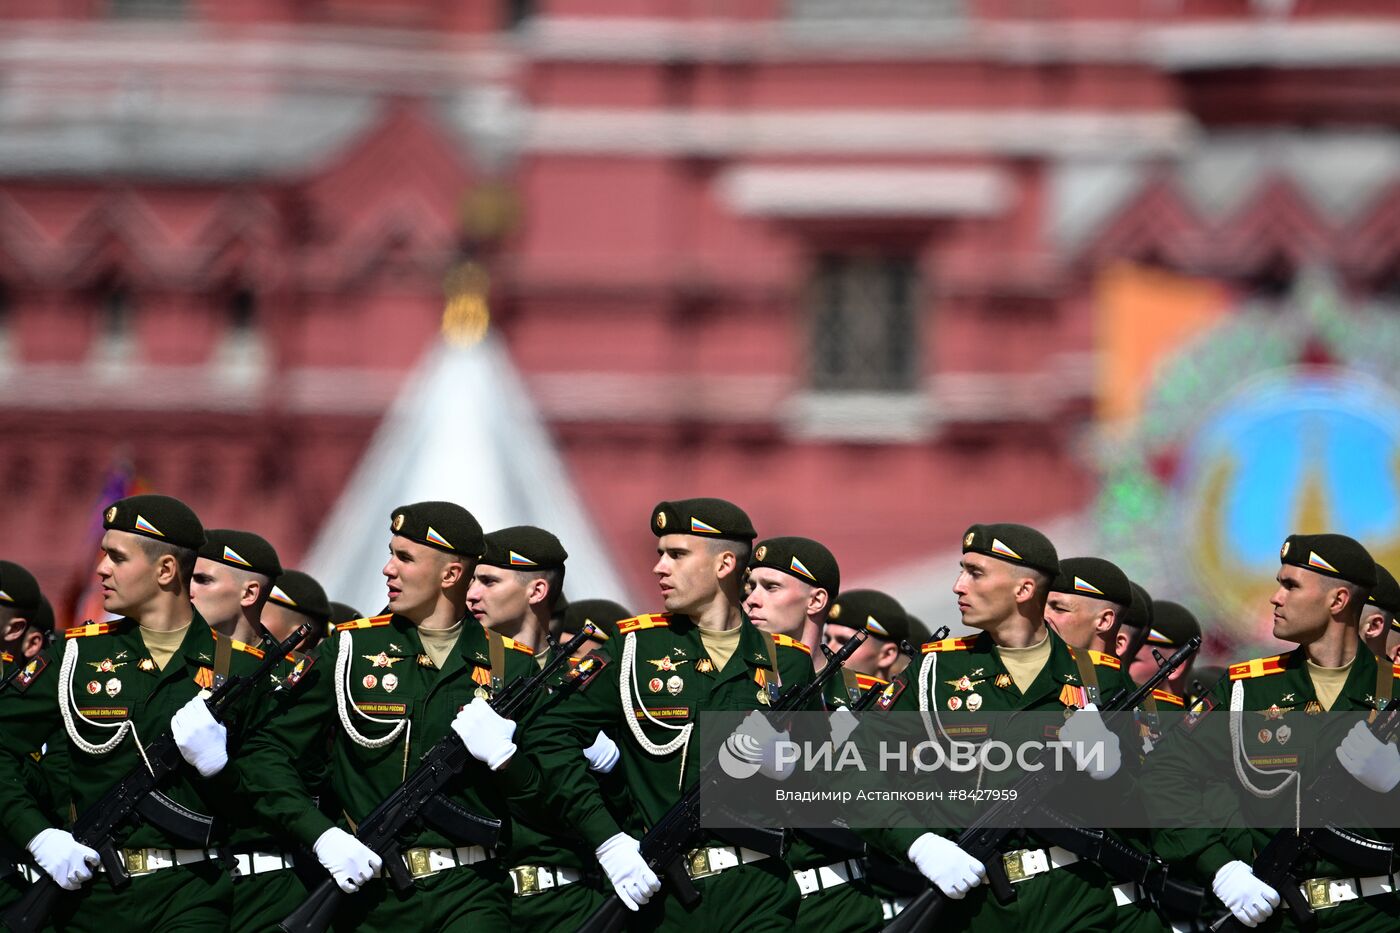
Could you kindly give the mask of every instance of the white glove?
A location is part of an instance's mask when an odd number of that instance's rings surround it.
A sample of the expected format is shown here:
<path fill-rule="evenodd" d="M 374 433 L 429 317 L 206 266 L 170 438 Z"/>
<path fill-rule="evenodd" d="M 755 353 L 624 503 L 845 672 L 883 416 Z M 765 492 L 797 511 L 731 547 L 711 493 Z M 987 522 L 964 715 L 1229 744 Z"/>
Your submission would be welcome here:
<path fill-rule="evenodd" d="M 616 743 L 603 732 L 599 731 L 594 743 L 582 751 L 588 761 L 590 770 L 601 773 L 610 773 L 616 766 L 620 758 L 620 751 Z"/>
<path fill-rule="evenodd" d="M 829 724 L 833 745 L 838 747 L 844 744 L 858 725 L 858 719 L 855 713 L 848 707 L 842 706 L 831 713 L 829 717 Z"/>
<path fill-rule="evenodd" d="M 516 723 L 497 714 L 486 701 L 478 697 L 458 712 L 451 725 L 470 753 L 494 771 L 505 765 L 518 749 L 512 740 L 516 727 Z"/>
<path fill-rule="evenodd" d="M 1252 928 L 1268 918 L 1280 901 L 1280 896 L 1274 889 L 1257 878 L 1248 864 L 1238 860 L 1227 862 L 1216 874 L 1212 884 L 1212 890 L 1240 923 Z"/>
<path fill-rule="evenodd" d="M 94 868 L 100 861 L 97 851 L 77 842 L 69 832 L 55 828 L 48 828 L 41 831 L 27 843 L 26 847 L 40 867 L 65 890 L 75 891 L 92 878 Z"/>
<path fill-rule="evenodd" d="M 971 889 L 986 881 L 986 869 L 982 863 L 950 840 L 933 833 L 924 833 L 908 848 L 908 857 L 923 876 L 938 887 L 948 898 L 962 899 Z"/>
<path fill-rule="evenodd" d="M 1379 793 L 1388 793 L 1400 783 L 1400 750 L 1395 745 L 1380 742 L 1363 721 L 1358 721 L 1348 733 L 1336 751 L 1337 758 L 1344 768 L 1364 786 Z"/>
<path fill-rule="evenodd" d="M 348 832 L 333 826 L 320 835 L 313 845 L 313 853 L 320 863 L 332 876 L 340 888 L 347 893 L 355 893 L 363 883 L 373 877 L 382 865 L 381 857 Z"/>
<path fill-rule="evenodd" d="M 618 896 L 629 910 L 636 911 L 660 890 L 660 880 L 641 856 L 639 841 L 624 833 L 617 833 L 594 850 L 600 864 Z"/>
<path fill-rule="evenodd" d="M 1082 709 L 1074 711 L 1060 728 L 1059 740 L 1077 746 L 1075 757 L 1076 767 L 1088 774 L 1093 780 L 1106 780 L 1116 774 L 1121 765 L 1120 741 L 1118 736 L 1110 731 L 1105 725 L 1096 704 L 1090 703 Z M 1099 744 L 1103 747 L 1103 756 L 1096 755 Z"/>
<path fill-rule="evenodd" d="M 206 691 L 201 691 L 176 712 L 170 723 L 171 733 L 182 756 L 206 778 L 220 772 L 228 763 L 226 743 L 227 731 L 225 726 L 214 719 L 205 700 L 210 694 Z"/>

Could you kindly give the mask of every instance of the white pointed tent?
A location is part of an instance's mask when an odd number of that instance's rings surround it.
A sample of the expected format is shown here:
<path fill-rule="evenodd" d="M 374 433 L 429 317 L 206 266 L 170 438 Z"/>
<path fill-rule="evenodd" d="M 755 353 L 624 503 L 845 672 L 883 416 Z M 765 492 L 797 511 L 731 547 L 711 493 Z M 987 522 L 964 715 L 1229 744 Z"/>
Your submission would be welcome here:
<path fill-rule="evenodd" d="M 610 598 L 628 605 L 627 595 L 507 352 L 492 334 L 472 345 L 461 346 L 439 341 L 405 382 L 306 557 L 305 569 L 323 584 L 332 599 L 348 602 L 366 613 L 378 612 L 387 600 L 384 579 L 379 572 L 387 557 L 390 512 L 397 506 L 423 500 L 450 500 L 469 509 L 486 530 L 528 523 L 554 532 L 569 553 L 564 591 L 578 598 Z"/>

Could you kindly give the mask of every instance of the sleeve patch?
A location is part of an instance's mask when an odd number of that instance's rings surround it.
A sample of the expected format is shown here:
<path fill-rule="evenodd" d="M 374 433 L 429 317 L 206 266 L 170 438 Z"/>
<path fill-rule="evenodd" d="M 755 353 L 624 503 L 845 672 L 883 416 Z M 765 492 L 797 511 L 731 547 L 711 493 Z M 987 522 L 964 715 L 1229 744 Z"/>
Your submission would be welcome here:
<path fill-rule="evenodd" d="M 49 664 L 48 658 L 41 654 L 30 660 L 11 682 L 15 689 L 22 692 L 32 684 Z"/>
<path fill-rule="evenodd" d="M 574 690 L 581 691 L 587 688 L 588 686 L 608 664 L 607 658 L 599 652 L 595 651 L 582 658 L 571 658 L 569 662 L 570 669 L 565 676 L 565 684 Z"/>

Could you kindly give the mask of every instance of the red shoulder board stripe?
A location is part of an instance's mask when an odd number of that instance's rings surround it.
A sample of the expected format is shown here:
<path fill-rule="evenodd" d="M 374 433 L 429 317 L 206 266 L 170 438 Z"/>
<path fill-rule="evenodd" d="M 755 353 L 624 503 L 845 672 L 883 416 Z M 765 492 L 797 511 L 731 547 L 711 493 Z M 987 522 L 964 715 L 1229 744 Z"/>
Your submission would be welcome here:
<path fill-rule="evenodd" d="M 71 638 L 92 636 L 105 634 L 113 630 L 116 627 L 111 623 L 93 623 L 74 629 L 70 629 L 65 632 L 65 638 Z"/>
<path fill-rule="evenodd" d="M 513 650 L 529 655 L 533 657 L 534 652 L 531 648 L 524 644 L 504 636 L 502 640 L 507 648 Z"/>
<path fill-rule="evenodd" d="M 1393 676 L 1400 679 L 1400 664 L 1393 664 Z"/>
<path fill-rule="evenodd" d="M 1232 681 L 1281 673 L 1285 670 L 1280 656 L 1272 656 L 1273 657 L 1260 658 L 1231 665 L 1229 669 L 1229 676 Z"/>
<path fill-rule="evenodd" d="M 809 655 L 811 654 L 811 649 L 804 643 L 785 635 L 779 634 L 773 634 L 772 637 L 776 645 L 783 647 L 792 648 L 800 650 Z"/>
<path fill-rule="evenodd" d="M 1158 689 L 1154 689 L 1151 694 L 1156 700 L 1178 706 L 1184 707 L 1184 700 L 1180 697 L 1168 691 Z"/>
<path fill-rule="evenodd" d="M 341 631 L 359 629 L 365 629 L 384 626 L 389 624 L 391 619 L 390 613 L 385 615 L 369 618 L 364 618 L 338 624 L 336 627 L 337 632 Z"/>
<path fill-rule="evenodd" d="M 970 649 L 975 641 L 975 636 L 944 639 L 940 641 L 925 643 L 921 648 L 922 653 L 946 652 Z"/>
<path fill-rule="evenodd" d="M 1096 665 L 1108 667 L 1117 670 L 1121 669 L 1121 663 L 1119 659 L 1111 655 L 1090 649 L 1089 652 L 1092 663 Z"/>
<path fill-rule="evenodd" d="M 637 631 L 659 627 L 669 627 L 669 618 L 664 614 L 646 614 L 623 620 L 617 624 L 619 634 L 625 635 Z"/>
<path fill-rule="evenodd" d="M 0 651 L 0 662 L 8 663 L 14 660 L 14 656 L 9 653 L 4 651 Z"/>

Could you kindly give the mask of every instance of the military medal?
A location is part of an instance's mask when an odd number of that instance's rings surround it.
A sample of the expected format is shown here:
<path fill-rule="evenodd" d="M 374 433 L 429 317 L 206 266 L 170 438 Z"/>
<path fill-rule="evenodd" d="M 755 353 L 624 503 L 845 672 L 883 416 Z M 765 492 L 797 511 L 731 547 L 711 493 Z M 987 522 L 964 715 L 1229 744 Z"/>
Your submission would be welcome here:
<path fill-rule="evenodd" d="M 1273 734 L 1269 729 L 1265 728 L 1259 731 L 1257 735 L 1258 741 L 1262 744 L 1266 744 L 1273 738 Z"/>
<path fill-rule="evenodd" d="M 392 673 L 387 673 L 382 679 L 382 685 L 386 692 L 392 692 L 398 687 L 398 678 Z"/>
<path fill-rule="evenodd" d="M 948 710 L 956 711 L 961 707 L 962 703 L 961 699 L 956 696 L 950 696 L 947 702 Z"/>
<path fill-rule="evenodd" d="M 376 676 L 372 674 L 366 674 L 361 682 L 366 689 L 373 689 L 378 683 Z"/>
<path fill-rule="evenodd" d="M 1315 715 L 1322 712 L 1322 708 L 1319 701 L 1315 700 L 1310 700 L 1305 706 L 1304 710 L 1307 715 Z"/>
<path fill-rule="evenodd" d="M 966 698 L 966 706 L 969 711 L 975 712 L 981 708 L 983 700 L 979 694 L 973 693 Z"/>
<path fill-rule="evenodd" d="M 1012 679 L 1010 675 L 1006 673 L 1002 673 L 997 675 L 994 681 L 994 685 L 1001 689 L 1006 689 L 1012 686 Z"/>
<path fill-rule="evenodd" d="M 416 662 L 420 667 L 429 668 L 435 668 L 436 665 L 428 654 L 419 654 L 417 657 Z"/>
<path fill-rule="evenodd" d="M 105 685 L 105 691 L 109 697 L 115 697 L 120 693 L 122 686 L 121 681 L 114 677 L 108 680 Z"/>
<path fill-rule="evenodd" d="M 698 673 L 712 673 L 715 668 L 711 659 L 707 657 L 696 662 L 695 669 Z"/>
<path fill-rule="evenodd" d="M 766 706 L 772 704 L 768 693 L 766 689 L 761 688 L 757 691 L 756 698 L 759 703 Z"/>
<path fill-rule="evenodd" d="M 484 686 L 478 686 L 474 692 L 474 696 L 485 701 L 490 699 L 490 691 Z"/>
<path fill-rule="evenodd" d="M 102 690 L 102 685 L 99 681 L 93 680 L 86 685 L 87 694 L 94 695 L 98 693 Z"/>
<path fill-rule="evenodd" d="M 1275 737 L 1281 746 L 1287 743 L 1291 736 L 1291 729 L 1287 724 L 1282 724 L 1275 730 Z"/>
<path fill-rule="evenodd" d="M 648 683 L 649 690 L 654 693 L 659 693 L 663 688 L 664 684 L 661 678 L 657 677 L 652 677 Z"/>
<path fill-rule="evenodd" d="M 675 696 L 680 694 L 684 685 L 682 678 L 678 675 L 673 675 L 666 681 L 666 687 L 669 694 Z"/>
<path fill-rule="evenodd" d="M 150 658 L 143 658 L 138 663 L 138 669 L 143 672 L 154 672 L 156 668 L 155 662 Z"/>

